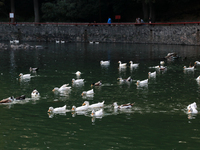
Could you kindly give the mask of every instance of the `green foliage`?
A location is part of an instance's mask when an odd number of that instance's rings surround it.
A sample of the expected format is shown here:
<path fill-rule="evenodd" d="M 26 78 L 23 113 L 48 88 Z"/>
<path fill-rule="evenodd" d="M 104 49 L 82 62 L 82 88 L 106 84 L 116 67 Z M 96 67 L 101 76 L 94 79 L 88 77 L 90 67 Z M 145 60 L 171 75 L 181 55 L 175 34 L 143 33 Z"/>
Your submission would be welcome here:
<path fill-rule="evenodd" d="M 92 14 L 97 14 L 98 12 L 96 11 L 98 6 L 97 2 L 93 0 L 68 0 L 62 1 L 64 0 L 59 0 L 53 3 L 49 2 L 47 2 L 42 4 L 42 11 L 43 15 L 42 18 L 47 21 L 60 21 L 58 22 L 67 21 L 78 21 L 76 20 L 85 21 L 90 21 L 93 16 L 95 16 Z"/>
<path fill-rule="evenodd" d="M 160 20 L 168 21 L 171 17 L 178 16 L 184 16 L 184 14 L 192 12 L 193 9 L 197 12 L 200 6 L 200 2 L 193 0 L 38 0 L 39 4 L 39 7 L 41 22 L 94 22 L 92 21 L 101 22 L 107 22 L 108 17 L 111 17 L 113 22 L 118 22 L 118 20 L 115 20 L 115 15 L 121 15 L 121 19 L 120 22 L 135 22 L 135 18 L 138 17 L 143 18 L 145 12 L 145 15 L 150 14 L 150 4 L 155 12 L 156 16 L 155 21 L 162 21 Z M 15 0 L 15 18 L 18 22 L 29 21 L 34 21 L 34 7 L 33 0 Z M 0 20 L 2 21 L 6 20 L 7 21 L 9 20 L 8 15 L 10 11 L 10 4 L 11 0 L 0 0 Z M 187 7 L 193 3 L 195 7 L 194 9 Z M 144 9 L 143 4 L 146 4 L 146 9 Z M 198 16 L 198 13 L 194 14 Z M 146 10 L 146 12 L 142 10 Z"/>

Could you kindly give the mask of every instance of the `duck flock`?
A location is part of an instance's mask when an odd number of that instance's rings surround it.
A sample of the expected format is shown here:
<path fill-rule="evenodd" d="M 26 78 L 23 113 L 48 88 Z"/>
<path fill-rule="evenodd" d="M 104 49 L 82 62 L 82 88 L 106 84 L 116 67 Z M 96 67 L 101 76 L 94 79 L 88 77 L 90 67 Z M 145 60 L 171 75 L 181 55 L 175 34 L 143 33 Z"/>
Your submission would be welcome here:
<path fill-rule="evenodd" d="M 47 111 L 49 115 L 49 117 L 51 117 L 55 114 L 65 113 L 68 112 L 77 113 L 81 113 L 90 112 L 90 116 L 92 117 L 101 118 L 104 114 L 105 101 L 100 102 L 92 104 L 89 103 L 89 101 L 85 101 L 82 105 L 77 107 L 73 105 L 70 110 L 66 105 L 59 107 L 55 108 L 51 105 Z M 148 82 L 150 78 L 156 78 L 157 71 L 166 71 L 168 67 L 164 66 L 165 62 L 160 60 L 160 64 L 156 66 L 150 67 L 148 68 L 153 68 L 157 69 L 153 72 L 148 72 L 148 74 L 147 79 L 141 80 L 141 81 L 137 79 L 135 83 L 138 88 L 148 87 Z M 12 96 L 7 98 L 0 101 L 0 104 L 7 104 L 16 103 L 16 102 L 25 100 L 26 96 L 22 95 L 17 97 Z M 92 97 L 94 96 L 94 92 L 93 87 L 98 86 L 102 86 L 102 82 L 98 81 L 91 84 L 91 89 L 87 91 L 83 91 L 81 95 L 84 97 Z M 130 103 L 122 104 L 118 105 L 115 101 L 112 105 L 113 109 L 117 111 L 120 110 L 126 110 L 131 108 L 136 104 L 134 103 Z M 56 87 L 52 90 L 53 92 L 64 93 L 70 93 L 72 89 L 70 85 L 68 84 L 64 84 L 60 87 Z M 139 67 L 139 63 L 134 63 L 130 60 L 130 65 L 127 65 L 127 63 L 123 63 L 120 61 L 118 61 L 119 67 L 119 69 L 125 68 L 128 66 L 131 68 L 135 68 Z M 190 114 L 198 114 L 196 102 L 193 103 L 188 105 L 187 108 L 187 113 Z M 84 84 L 84 79 L 80 79 L 81 72 L 77 71 L 76 73 L 77 79 L 72 79 L 72 84 L 74 85 L 78 84 L 79 85 Z M 185 71 L 193 71 L 197 65 L 200 65 L 200 61 L 196 61 L 192 67 L 191 65 L 188 67 L 184 66 L 183 69 Z M 117 79 L 120 83 L 129 83 L 134 81 L 132 80 L 131 76 L 125 79 L 124 79 L 120 77 Z M 40 97 L 40 93 L 35 89 L 31 92 L 31 98 L 37 99 Z M 27 74 L 19 73 L 20 79 L 24 79 L 31 78 L 31 74 Z M 100 61 L 100 66 L 108 66 L 110 65 L 110 61 L 103 61 L 104 60 Z M 174 54 L 173 53 L 169 53 L 166 57 L 168 58 L 166 59 L 176 59 Z M 29 67 L 30 72 L 36 72 L 40 69 L 39 68 L 35 68 Z M 196 82 L 200 82 L 200 76 L 196 78 Z"/>

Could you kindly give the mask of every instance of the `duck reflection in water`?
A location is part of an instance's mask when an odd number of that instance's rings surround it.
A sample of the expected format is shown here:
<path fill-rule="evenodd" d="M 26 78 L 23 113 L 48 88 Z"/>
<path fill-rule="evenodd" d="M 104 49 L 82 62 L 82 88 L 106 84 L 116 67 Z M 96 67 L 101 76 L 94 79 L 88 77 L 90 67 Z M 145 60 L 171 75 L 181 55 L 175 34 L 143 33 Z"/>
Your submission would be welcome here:
<path fill-rule="evenodd" d="M 188 119 L 196 119 L 196 116 L 198 115 L 194 114 L 188 114 Z"/>

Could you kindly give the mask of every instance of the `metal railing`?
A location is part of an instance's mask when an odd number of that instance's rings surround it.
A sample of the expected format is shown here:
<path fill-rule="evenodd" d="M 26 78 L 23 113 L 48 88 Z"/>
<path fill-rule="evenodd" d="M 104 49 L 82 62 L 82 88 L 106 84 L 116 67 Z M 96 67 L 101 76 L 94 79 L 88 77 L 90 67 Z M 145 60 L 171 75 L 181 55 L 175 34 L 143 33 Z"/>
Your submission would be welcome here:
<path fill-rule="evenodd" d="M 181 25 L 194 24 L 198 24 L 199 26 L 200 22 L 167 22 L 161 23 L 163 22 L 153 23 L 110 23 L 112 24 L 104 23 L 74 23 L 58 22 L 59 23 L 53 22 L 44 22 L 46 23 L 38 22 L 19 22 L 15 23 L 7 22 L 0 22 L 0 24 L 11 25 L 51 25 L 62 26 L 60 25 L 65 26 L 109 26 L 107 25 L 114 26 L 118 26 L 135 25 L 137 26 L 142 25 L 155 25 L 153 26 L 160 25 Z"/>

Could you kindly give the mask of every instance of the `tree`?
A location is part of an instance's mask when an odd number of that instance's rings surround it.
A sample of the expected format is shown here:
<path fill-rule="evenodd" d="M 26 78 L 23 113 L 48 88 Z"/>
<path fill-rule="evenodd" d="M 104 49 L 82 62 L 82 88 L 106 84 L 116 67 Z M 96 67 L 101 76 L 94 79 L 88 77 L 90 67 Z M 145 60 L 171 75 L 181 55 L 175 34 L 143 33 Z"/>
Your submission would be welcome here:
<path fill-rule="evenodd" d="M 34 6 L 34 10 L 35 22 L 40 22 L 39 9 L 38 0 L 33 0 Z"/>

